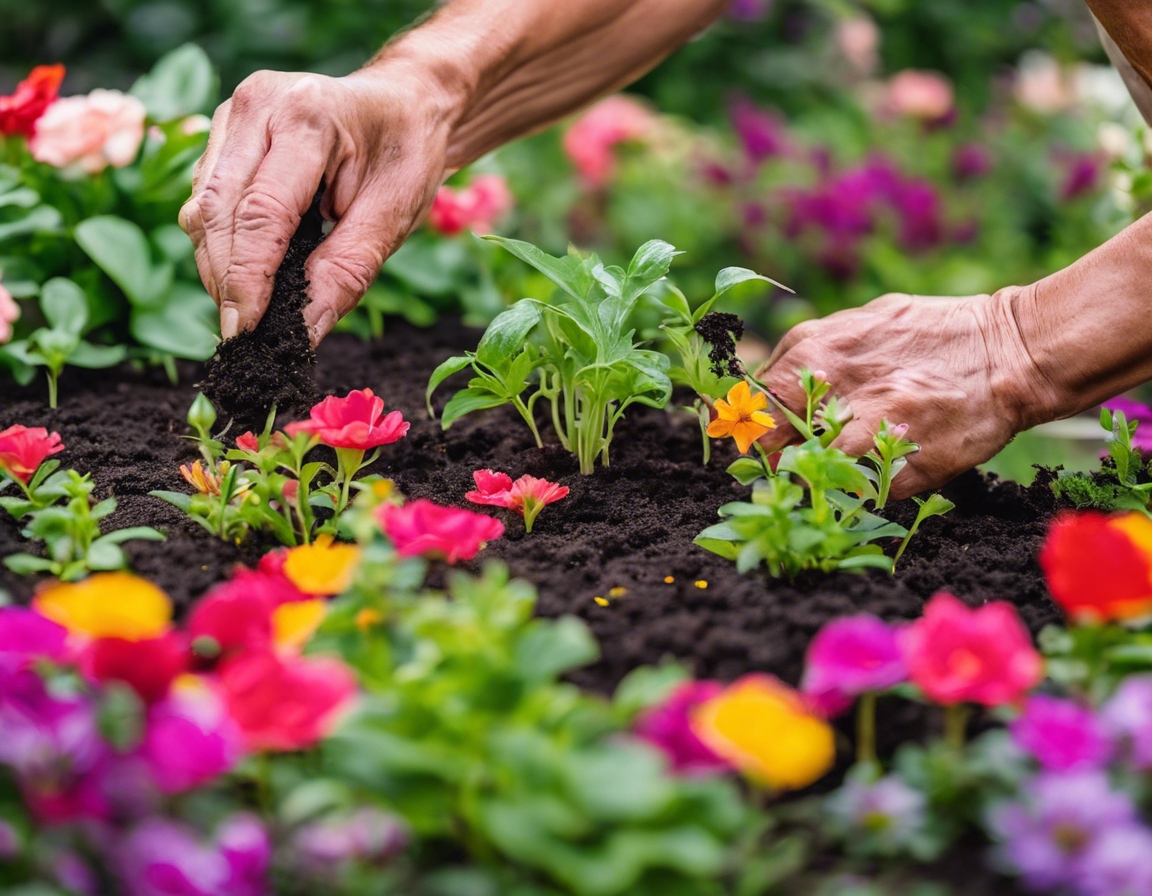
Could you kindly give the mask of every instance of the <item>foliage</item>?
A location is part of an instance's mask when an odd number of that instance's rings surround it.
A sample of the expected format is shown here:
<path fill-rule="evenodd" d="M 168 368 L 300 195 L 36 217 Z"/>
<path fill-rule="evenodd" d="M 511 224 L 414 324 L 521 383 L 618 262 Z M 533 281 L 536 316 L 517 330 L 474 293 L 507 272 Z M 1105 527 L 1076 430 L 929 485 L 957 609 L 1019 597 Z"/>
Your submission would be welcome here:
<path fill-rule="evenodd" d="M 1146 460 L 1142 452 L 1132 444 L 1140 421 L 1128 420 L 1125 412 L 1104 407 L 1101 411 L 1100 422 L 1107 435 L 1108 455 L 1112 463 L 1102 465 L 1100 471 L 1092 473 L 1060 471 L 1051 484 L 1057 498 L 1077 508 L 1092 508 L 1105 511 L 1136 510 L 1152 515 L 1152 460 Z"/>
<path fill-rule="evenodd" d="M 862 458 L 853 458 L 831 445 L 851 417 L 851 410 L 831 393 L 831 384 L 802 369 L 799 380 L 807 399 L 802 417 L 776 404 L 805 440 L 801 444 L 785 447 L 774 467 L 758 444 L 760 459 L 740 458 L 728 470 L 740 484 L 754 486 L 750 501 L 729 502 L 718 510 L 724 521 L 702 531 L 695 543 L 735 562 L 742 573 L 765 563 L 772 575 L 794 576 L 803 569 L 823 570 L 877 568 L 893 572 L 895 563 L 875 541 L 902 537 L 901 552 L 924 518 L 948 512 L 954 505 L 937 495 L 921 503 L 911 531 L 874 513 L 885 507 L 891 482 L 918 447 L 904 438 L 904 433 L 884 422 L 874 438 L 875 450 Z"/>

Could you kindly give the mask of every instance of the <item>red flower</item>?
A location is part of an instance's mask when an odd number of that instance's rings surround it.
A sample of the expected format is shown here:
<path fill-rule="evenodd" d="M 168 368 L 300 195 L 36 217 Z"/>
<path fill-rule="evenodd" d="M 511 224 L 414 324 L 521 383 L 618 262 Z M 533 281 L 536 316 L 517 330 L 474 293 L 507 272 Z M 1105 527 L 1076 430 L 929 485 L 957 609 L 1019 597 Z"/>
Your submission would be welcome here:
<path fill-rule="evenodd" d="M 188 669 L 190 656 L 187 638 L 180 632 L 170 632 L 156 638 L 132 641 L 120 638 L 99 638 L 87 645 L 81 657 L 81 669 L 87 677 L 97 682 L 119 681 L 129 685 L 146 704 L 155 703 L 166 696 L 173 680 Z"/>
<path fill-rule="evenodd" d="M 423 498 L 400 506 L 393 504 L 383 504 L 375 511 L 383 530 L 401 556 L 408 557 L 423 555 L 441 556 L 450 563 L 472 559 L 485 543 L 500 537 L 504 531 L 503 523 L 491 517 L 461 509 L 441 506 Z"/>
<path fill-rule="evenodd" d="M 370 388 L 350 392 L 345 398 L 329 396 L 312 408 L 309 420 L 290 424 L 285 428 L 290 436 L 303 432 L 317 435 L 322 443 L 331 447 L 364 450 L 392 443 L 405 436 L 410 425 L 397 410 L 383 416 L 384 401 L 373 393 Z"/>
<path fill-rule="evenodd" d="M 495 222 L 510 210 L 513 204 L 513 198 L 503 177 L 499 175 L 479 175 L 469 186 L 459 189 L 443 186 L 438 190 L 428 218 L 431 228 L 444 235 L 451 236 L 466 230 L 485 232 L 491 231 Z"/>
<path fill-rule="evenodd" d="M 327 734 L 339 713 L 354 695 L 356 685 L 351 672 L 344 664 L 334 658 L 284 658 L 269 652 L 256 652 L 241 655 L 225 663 L 220 672 L 220 690 L 229 715 L 239 728 L 248 748 L 260 750 L 295 750 L 311 746 Z"/>
<path fill-rule="evenodd" d="M 1112 620 L 1138 619 L 1152 614 L 1152 520 L 1137 512 L 1110 517 L 1099 513 L 1061 513 L 1050 529 L 1039 557 L 1053 598 L 1075 622 L 1097 623 Z"/>
<path fill-rule="evenodd" d="M 30 481 L 38 467 L 48 456 L 56 454 L 64 450 L 60 435 L 54 432 L 50 433 L 43 427 L 30 428 L 19 425 L 14 425 L 0 432 L 0 471 L 26 484 Z"/>
<path fill-rule="evenodd" d="M 934 702 L 946 705 L 962 702 L 973 702 L 991 706 L 1018 702 L 1043 676 L 1043 663 L 1013 606 L 1005 602 L 993 602 L 972 610 L 954 596 L 942 592 L 933 597 L 925 606 L 922 618 L 901 630 L 898 635 L 911 680 Z"/>
<path fill-rule="evenodd" d="M 14 94 L 0 97 L 0 135 L 22 135 L 28 138 L 34 137 L 36 123 L 48 107 L 56 100 L 65 71 L 63 64 L 34 67 L 27 78 L 18 84 Z"/>
<path fill-rule="evenodd" d="M 524 517 L 526 531 L 531 532 L 533 521 L 543 507 L 567 496 L 570 488 L 528 475 L 522 476 L 514 482 L 507 474 L 494 472 L 490 470 L 479 470 L 472 475 L 478 488 L 465 494 L 466 500 L 479 504 L 503 507 L 517 511 Z"/>
<path fill-rule="evenodd" d="M 259 450 L 259 442 L 257 436 L 249 431 L 237 437 L 236 441 L 236 445 L 239 450 L 251 453 L 257 453 Z"/>
<path fill-rule="evenodd" d="M 272 613 L 280 604 L 305 600 L 310 596 L 302 593 L 282 574 L 265 572 L 262 563 L 260 571 L 238 570 L 231 580 L 216 587 L 197 604 L 190 616 L 187 627 L 191 639 L 210 638 L 216 643 L 221 654 L 268 649 L 273 637 Z"/>

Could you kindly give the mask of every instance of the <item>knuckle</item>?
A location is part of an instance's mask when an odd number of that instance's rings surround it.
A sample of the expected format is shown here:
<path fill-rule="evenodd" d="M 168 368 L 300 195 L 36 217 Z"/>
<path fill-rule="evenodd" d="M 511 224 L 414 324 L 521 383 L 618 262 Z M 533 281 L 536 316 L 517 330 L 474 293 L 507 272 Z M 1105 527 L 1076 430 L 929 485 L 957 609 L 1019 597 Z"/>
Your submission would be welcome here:
<path fill-rule="evenodd" d="M 360 257 L 337 256 L 325 259 L 317 266 L 317 279 L 331 283 L 341 294 L 353 297 L 356 301 L 367 291 L 378 275 L 382 262 L 377 260 L 378 256 Z"/>
<path fill-rule="evenodd" d="M 218 185 L 212 178 L 196 198 L 199 215 L 206 229 L 211 226 L 227 213 L 225 199 Z"/>
<path fill-rule="evenodd" d="M 198 198 L 194 197 L 184 203 L 178 214 L 178 223 L 182 230 L 195 240 L 197 239 L 197 233 L 203 229 L 200 220 L 200 210 Z"/>
<path fill-rule="evenodd" d="M 254 187 L 246 191 L 236 207 L 236 217 L 237 227 L 249 230 L 263 230 L 269 228 L 275 228 L 277 232 L 289 228 L 294 229 L 299 212 L 291 207 L 280 197 L 264 188 Z"/>

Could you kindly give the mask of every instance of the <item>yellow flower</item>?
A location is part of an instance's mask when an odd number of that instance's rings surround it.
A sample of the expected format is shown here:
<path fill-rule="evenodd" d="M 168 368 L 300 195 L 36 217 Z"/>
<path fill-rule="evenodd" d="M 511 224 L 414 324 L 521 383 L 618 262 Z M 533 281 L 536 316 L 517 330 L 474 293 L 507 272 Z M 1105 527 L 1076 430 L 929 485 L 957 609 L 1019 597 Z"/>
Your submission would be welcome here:
<path fill-rule="evenodd" d="M 767 397 L 762 391 L 752 395 L 747 381 L 740 381 L 728 392 L 727 400 L 719 399 L 715 401 L 716 418 L 707 426 L 707 434 L 714 438 L 733 437 L 741 453 L 747 453 L 753 443 L 776 426 L 771 415 L 763 411 L 768 402 Z"/>
<path fill-rule="evenodd" d="M 326 603 L 322 598 L 308 600 L 287 602 L 280 605 L 273 611 L 271 618 L 274 642 L 277 647 L 298 650 L 306 644 L 321 624 L 326 614 Z"/>
<path fill-rule="evenodd" d="M 692 730 L 711 749 L 753 779 L 778 790 L 795 790 L 811 784 L 826 773 L 835 760 L 834 734 L 830 726 L 808 710 L 797 693 L 770 675 L 747 675 L 728 686 L 721 694 L 697 708 L 692 719 Z"/>
<path fill-rule="evenodd" d="M 383 617 L 380 612 L 373 608 L 363 608 L 355 614 L 355 623 L 358 629 L 363 632 L 378 624 L 383 621 Z"/>
<path fill-rule="evenodd" d="M 355 545 L 335 544 L 331 535 L 321 535 L 314 543 L 294 548 L 288 551 L 283 568 L 284 573 L 293 584 L 304 593 L 318 595 L 335 595 L 347 590 L 352 581 L 361 550 Z"/>
<path fill-rule="evenodd" d="M 112 637 L 134 641 L 150 639 L 163 634 L 170 626 L 172 607 L 169 598 L 158 588 L 145 580 L 126 573 L 98 573 L 78 583 L 55 583 L 38 592 L 32 606 L 38 613 L 60 624 L 72 632 L 95 638 Z"/>

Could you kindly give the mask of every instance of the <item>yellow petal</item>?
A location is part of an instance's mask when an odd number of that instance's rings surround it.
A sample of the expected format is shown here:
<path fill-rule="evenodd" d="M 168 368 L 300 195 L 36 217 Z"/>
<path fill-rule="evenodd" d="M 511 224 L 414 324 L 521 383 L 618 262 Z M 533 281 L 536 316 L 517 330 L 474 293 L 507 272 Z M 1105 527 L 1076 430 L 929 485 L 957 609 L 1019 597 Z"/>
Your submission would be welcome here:
<path fill-rule="evenodd" d="M 1152 520 L 1140 513 L 1134 512 L 1115 517 L 1108 522 L 1108 526 L 1124 533 L 1139 550 L 1152 560 Z"/>
<path fill-rule="evenodd" d="M 278 648 L 298 650 L 303 647 L 316 631 L 326 615 L 326 602 L 318 598 L 310 600 L 288 602 L 280 605 L 273 612 L 271 617 L 274 643 Z"/>
<path fill-rule="evenodd" d="M 740 415 L 734 407 L 722 399 L 717 399 L 714 403 L 714 410 L 718 419 L 734 421 L 739 419 Z"/>
<path fill-rule="evenodd" d="M 727 396 L 728 402 L 737 408 L 742 408 L 750 399 L 750 389 L 746 381 L 741 380 L 730 389 Z"/>
<path fill-rule="evenodd" d="M 754 411 L 761 409 L 767 406 L 768 402 L 767 394 L 758 390 L 750 399 L 747 406 L 748 409 Z"/>
<path fill-rule="evenodd" d="M 57 583 L 42 590 L 35 597 L 33 607 L 37 612 L 63 626 L 72 632 L 94 638 L 113 637 L 134 641 L 157 637 L 169 629 L 172 613 L 171 601 L 164 592 L 146 580 L 126 573 L 113 572 L 95 574 L 78 583 Z"/>
<path fill-rule="evenodd" d="M 706 430 L 708 435 L 713 438 L 722 438 L 730 436 L 735 425 L 733 421 L 718 419 L 710 422 Z"/>
<path fill-rule="evenodd" d="M 699 707 L 692 717 L 692 729 L 712 750 L 756 780 L 780 790 L 800 789 L 816 781 L 828 771 L 835 759 L 834 735 L 830 726 L 808 711 L 796 693 L 772 677 L 764 675 L 750 675 L 734 683 L 718 696 Z"/>
<path fill-rule="evenodd" d="M 749 418 L 750 421 L 766 428 L 766 430 L 771 430 L 776 428 L 776 423 L 773 417 L 767 413 L 762 411 L 758 411 L 751 414 Z"/>
<path fill-rule="evenodd" d="M 333 542 L 331 536 L 321 536 L 313 544 L 297 547 L 288 551 L 283 568 L 284 573 L 293 584 L 304 593 L 319 595 L 335 595 L 347 590 L 353 579 L 360 552 L 357 546 Z"/>
<path fill-rule="evenodd" d="M 766 433 L 770 428 L 755 423 L 746 421 L 733 426 L 732 435 L 741 453 L 747 453 L 753 443 Z"/>

